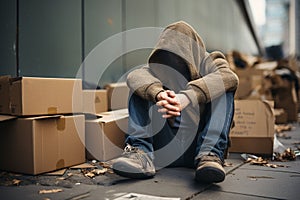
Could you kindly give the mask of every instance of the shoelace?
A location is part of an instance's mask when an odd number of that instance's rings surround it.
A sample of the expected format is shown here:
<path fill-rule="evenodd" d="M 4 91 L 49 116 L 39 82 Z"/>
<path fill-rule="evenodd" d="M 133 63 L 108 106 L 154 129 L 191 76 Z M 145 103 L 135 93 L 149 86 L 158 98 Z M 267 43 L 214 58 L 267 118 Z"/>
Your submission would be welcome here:
<path fill-rule="evenodd" d="M 200 161 L 203 162 L 204 161 L 208 161 L 217 162 L 222 165 L 222 163 L 220 159 L 216 156 L 212 155 L 206 155 L 202 157 L 201 157 Z"/>
<path fill-rule="evenodd" d="M 124 149 L 124 154 L 128 156 L 132 155 L 134 155 L 130 153 L 136 153 L 134 154 L 136 158 L 140 161 L 144 169 L 145 167 L 146 169 L 147 162 L 150 166 L 151 164 L 144 154 L 144 153 L 140 151 L 137 147 L 134 147 L 128 144 L 127 144 L 125 148 Z"/>

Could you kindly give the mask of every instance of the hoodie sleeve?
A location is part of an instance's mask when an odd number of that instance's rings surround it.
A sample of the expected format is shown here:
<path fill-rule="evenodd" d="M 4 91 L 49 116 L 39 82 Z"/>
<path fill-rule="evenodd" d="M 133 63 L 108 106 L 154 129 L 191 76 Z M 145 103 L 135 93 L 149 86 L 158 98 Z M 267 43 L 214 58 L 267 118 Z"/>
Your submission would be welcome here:
<path fill-rule="evenodd" d="M 196 105 L 200 103 L 207 103 L 220 96 L 228 91 L 236 91 L 238 84 L 238 78 L 236 74 L 229 68 L 229 65 L 224 56 L 221 52 L 206 53 L 205 57 L 202 62 L 200 66 L 200 73 L 202 76 L 201 78 L 194 80 L 188 83 L 187 90 L 181 92 L 187 95 L 190 99 L 193 105 Z"/>
<path fill-rule="evenodd" d="M 160 80 L 153 76 L 149 69 L 149 66 L 144 66 L 144 67 L 137 69 L 134 70 L 128 74 L 127 79 L 127 84 L 129 88 L 133 91 L 139 96 L 150 101 L 156 102 L 156 97 L 159 92 L 164 91 L 162 82 Z"/>

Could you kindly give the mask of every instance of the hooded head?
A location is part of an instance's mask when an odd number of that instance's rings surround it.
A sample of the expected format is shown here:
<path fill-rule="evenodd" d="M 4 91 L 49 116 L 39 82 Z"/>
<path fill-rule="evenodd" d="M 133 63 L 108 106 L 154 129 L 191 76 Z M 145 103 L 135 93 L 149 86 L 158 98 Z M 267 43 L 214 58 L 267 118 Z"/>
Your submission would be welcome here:
<path fill-rule="evenodd" d="M 199 74 L 199 67 L 202 61 L 205 56 L 205 48 L 204 44 L 202 40 L 196 31 L 189 25 L 182 21 L 181 21 L 171 24 L 165 28 L 160 37 L 156 45 L 149 58 L 148 63 L 158 63 L 169 66 L 184 75 L 184 74 L 189 73 L 189 75 L 192 80 L 198 78 Z"/>

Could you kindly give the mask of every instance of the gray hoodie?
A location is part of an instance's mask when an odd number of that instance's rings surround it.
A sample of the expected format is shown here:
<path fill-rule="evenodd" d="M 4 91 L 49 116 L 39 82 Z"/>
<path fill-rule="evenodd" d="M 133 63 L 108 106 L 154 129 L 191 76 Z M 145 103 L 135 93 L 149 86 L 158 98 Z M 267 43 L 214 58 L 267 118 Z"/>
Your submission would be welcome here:
<path fill-rule="evenodd" d="M 178 92 L 185 94 L 190 100 L 194 106 L 201 104 L 207 103 L 223 94 L 227 91 L 236 91 L 238 84 L 238 78 L 234 72 L 229 67 L 229 65 L 224 56 L 221 52 L 215 51 L 210 53 L 206 52 L 205 46 L 202 40 L 195 30 L 188 24 L 182 21 L 179 21 L 168 26 L 164 29 L 157 43 L 149 57 L 148 64 L 129 73 L 127 77 L 127 84 L 136 94 L 150 101 L 156 102 L 156 97 L 158 93 L 164 90 L 164 86 L 162 81 L 156 77 L 151 69 L 151 65 L 149 65 L 149 61 L 154 54 L 159 50 L 163 50 L 171 52 L 181 57 L 186 63 L 184 66 L 188 67 L 191 79 L 187 83 L 185 89 Z"/>

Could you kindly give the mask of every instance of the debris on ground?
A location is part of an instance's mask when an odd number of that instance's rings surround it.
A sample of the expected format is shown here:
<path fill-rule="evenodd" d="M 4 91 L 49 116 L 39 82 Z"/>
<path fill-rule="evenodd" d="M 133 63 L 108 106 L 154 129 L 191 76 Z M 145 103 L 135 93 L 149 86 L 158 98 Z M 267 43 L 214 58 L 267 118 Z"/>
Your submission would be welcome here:
<path fill-rule="evenodd" d="M 256 165 L 269 167 L 273 168 L 284 167 L 289 167 L 281 164 L 277 164 L 269 163 L 269 161 L 265 159 L 261 158 L 263 157 L 259 157 L 257 158 L 249 158 L 244 162 L 249 163 L 252 165 Z"/>
<path fill-rule="evenodd" d="M 12 182 L 12 184 L 18 186 L 21 182 L 21 180 L 15 179 L 13 179 Z"/>
<path fill-rule="evenodd" d="M 291 131 L 293 128 L 293 126 L 289 124 L 280 124 L 282 125 L 275 124 L 275 131 L 277 134 L 281 133 L 285 131 Z M 278 137 L 280 137 L 279 134 Z"/>
<path fill-rule="evenodd" d="M 111 183 L 108 180 L 112 179 L 112 182 L 116 182 L 116 179 L 111 168 L 111 164 L 107 162 L 92 161 L 88 161 L 85 163 L 67 168 L 58 170 L 56 171 L 33 176 L 31 175 L 21 174 L 10 172 L 0 171 L 0 186 L 15 186 L 34 185 L 53 186 L 58 187 L 71 188 L 74 186 L 82 183 L 91 185 L 92 184 L 107 184 Z"/>
<path fill-rule="evenodd" d="M 61 189 L 50 189 L 48 190 L 41 190 L 40 189 L 39 194 L 45 194 L 56 193 L 64 191 Z"/>
<path fill-rule="evenodd" d="M 249 180 L 254 180 L 255 181 L 262 178 L 263 179 L 275 179 L 273 177 L 267 176 L 246 176 L 251 179 Z"/>
<path fill-rule="evenodd" d="M 244 158 L 246 164 L 247 163 L 248 163 L 252 165 L 256 165 L 268 167 L 274 168 L 283 167 L 290 167 L 285 165 L 279 164 L 269 163 L 269 160 L 265 159 L 261 157 L 258 157 L 254 155 L 248 154 L 241 154 L 242 158 Z M 282 160 L 278 160 L 276 161 L 280 161 Z"/>
<path fill-rule="evenodd" d="M 298 151 L 294 151 L 290 148 L 288 148 L 282 153 L 275 153 L 275 155 L 274 160 L 283 162 L 288 161 L 292 161 L 296 160 L 297 156 L 296 153 L 298 153 Z"/>
<path fill-rule="evenodd" d="M 224 167 L 232 167 L 234 165 L 232 163 L 226 162 L 222 165 L 224 165 Z"/>

